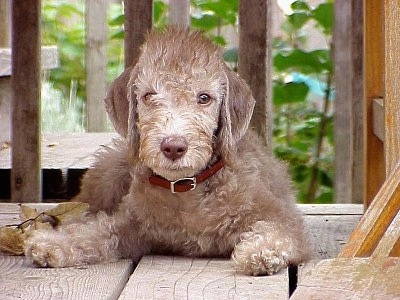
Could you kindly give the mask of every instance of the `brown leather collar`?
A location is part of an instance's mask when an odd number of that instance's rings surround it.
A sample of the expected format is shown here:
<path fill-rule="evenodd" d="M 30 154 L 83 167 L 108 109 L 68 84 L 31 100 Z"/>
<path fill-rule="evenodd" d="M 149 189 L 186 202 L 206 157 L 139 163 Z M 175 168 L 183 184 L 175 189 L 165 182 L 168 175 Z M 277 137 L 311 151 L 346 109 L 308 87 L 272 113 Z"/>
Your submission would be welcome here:
<path fill-rule="evenodd" d="M 197 185 L 203 182 L 212 176 L 224 166 L 224 161 L 221 159 L 215 163 L 215 164 L 201 172 L 193 177 L 188 177 L 179 179 L 175 181 L 170 181 L 164 178 L 157 175 L 151 175 L 149 178 L 149 182 L 154 185 L 155 185 L 171 190 L 172 193 L 182 192 L 186 192 L 195 189 Z"/>

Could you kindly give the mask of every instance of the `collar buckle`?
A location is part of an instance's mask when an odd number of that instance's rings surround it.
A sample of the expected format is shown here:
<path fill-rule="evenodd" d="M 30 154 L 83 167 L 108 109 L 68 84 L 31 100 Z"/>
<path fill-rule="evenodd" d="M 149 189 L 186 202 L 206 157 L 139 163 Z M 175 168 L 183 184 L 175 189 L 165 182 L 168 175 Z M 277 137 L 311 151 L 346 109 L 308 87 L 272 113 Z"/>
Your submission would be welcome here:
<path fill-rule="evenodd" d="M 179 182 L 187 181 L 191 181 L 193 182 L 189 183 L 191 187 L 188 191 L 194 190 L 196 188 L 197 184 L 197 182 L 196 177 L 184 177 L 186 178 L 181 178 L 170 182 L 170 189 L 172 193 L 177 193 L 177 191 L 175 191 L 175 184 L 179 184 Z"/>

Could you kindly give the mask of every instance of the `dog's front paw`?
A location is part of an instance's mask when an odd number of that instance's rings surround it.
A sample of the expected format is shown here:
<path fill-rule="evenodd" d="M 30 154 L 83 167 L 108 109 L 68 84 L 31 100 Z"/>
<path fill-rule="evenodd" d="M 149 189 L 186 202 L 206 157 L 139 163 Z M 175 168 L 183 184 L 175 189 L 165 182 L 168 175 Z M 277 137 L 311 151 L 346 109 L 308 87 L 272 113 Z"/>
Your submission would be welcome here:
<path fill-rule="evenodd" d="M 245 274 L 254 276 L 267 275 L 271 275 L 281 270 L 281 269 L 286 268 L 288 264 L 287 255 L 285 252 L 279 252 L 275 250 L 266 249 L 253 252 L 257 249 L 251 249 L 244 247 L 242 247 L 239 243 L 232 254 L 232 259 L 235 265 L 235 269 L 240 272 Z"/>
<path fill-rule="evenodd" d="M 56 268 L 63 267 L 67 267 L 72 265 L 70 260 L 71 256 L 68 252 L 65 243 L 61 238 L 54 235 L 53 232 L 37 232 L 30 237 L 25 241 L 24 250 L 26 256 L 34 263 L 42 267 L 52 267 Z"/>

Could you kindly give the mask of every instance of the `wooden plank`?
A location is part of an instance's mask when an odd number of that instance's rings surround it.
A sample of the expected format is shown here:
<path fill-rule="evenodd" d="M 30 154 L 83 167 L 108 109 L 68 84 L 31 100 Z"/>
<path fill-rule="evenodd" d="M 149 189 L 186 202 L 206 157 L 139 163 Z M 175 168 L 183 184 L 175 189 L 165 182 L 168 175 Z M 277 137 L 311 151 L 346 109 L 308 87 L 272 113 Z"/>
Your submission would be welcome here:
<path fill-rule="evenodd" d="M 383 143 L 385 139 L 385 117 L 384 106 L 384 102 L 382 98 L 378 98 L 373 100 L 372 104 L 373 124 L 373 132 Z"/>
<path fill-rule="evenodd" d="M 129 260 L 123 260 L 113 263 L 106 263 L 74 268 L 40 268 L 34 267 L 24 261 L 23 257 L 9 256 L 0 255 L 0 290 L 2 299 L 55 299 L 118 299 L 119 296 L 133 270 L 133 263 Z"/>
<path fill-rule="evenodd" d="M 55 68 L 59 66 L 59 61 L 58 50 L 57 46 L 42 46 L 41 49 L 41 70 L 51 69 Z M 12 63 L 12 57 L 11 59 L 12 54 L 11 48 L 0 48 L 0 77 L 11 76 L 12 72 L 11 73 Z"/>
<path fill-rule="evenodd" d="M 120 299 L 238 299 L 288 299 L 288 281 L 287 272 L 284 270 L 273 276 L 255 277 L 238 274 L 234 271 L 233 264 L 226 259 L 208 258 L 186 258 L 180 257 L 146 256 L 140 262 L 128 282 L 124 290 L 121 295 Z"/>
<path fill-rule="evenodd" d="M 332 215 L 347 216 L 355 215 L 360 216 L 363 214 L 363 206 L 359 204 L 297 204 L 297 206 L 303 214 L 310 216 Z"/>
<path fill-rule="evenodd" d="M 382 258 L 390 256 L 400 256 L 400 246 L 399 242 L 400 236 L 400 209 L 397 214 L 391 223 L 388 227 L 379 243 L 371 256 L 371 257 L 376 258 Z"/>
<path fill-rule="evenodd" d="M 363 95 L 363 19 L 352 16 L 363 16 L 363 0 L 356 0 L 352 1 L 344 0 L 336 0 L 334 4 L 335 8 L 334 41 L 333 53 L 335 66 L 335 95 L 334 133 L 335 149 L 341 149 L 335 152 L 335 203 L 345 203 L 350 200 L 354 203 L 363 203 L 364 157 L 363 153 L 364 149 L 364 122 L 363 103 L 362 99 Z"/>
<path fill-rule="evenodd" d="M 87 130 L 90 132 L 101 132 L 106 130 L 106 114 L 105 107 L 103 103 L 106 93 L 106 78 L 107 56 L 107 51 L 106 47 L 107 41 L 107 1 L 90 0 L 86 0 L 85 20 L 86 24 L 86 40 L 85 57 L 86 79 L 86 92 Z"/>
<path fill-rule="evenodd" d="M 400 299 L 400 286 L 398 283 L 398 275 L 400 272 L 400 258 L 386 258 L 382 259 L 358 258 L 341 258 L 343 259 L 325 260 L 320 262 L 312 271 L 310 275 L 301 280 L 299 285 L 290 300 L 316 299 Z"/>
<path fill-rule="evenodd" d="M 125 34 L 125 68 L 126 68 L 136 63 L 137 59 L 139 58 L 140 50 L 141 45 L 144 43 L 145 34 L 152 26 L 152 17 L 153 1 L 144 1 L 136 0 L 134 1 L 125 1 L 124 4 L 125 24 L 124 28 Z"/>
<path fill-rule="evenodd" d="M 1 1 L 0 2 L 0 47 L 9 47 L 11 44 L 11 18 L 10 20 L 11 12 L 11 1 L 9 0 Z"/>
<path fill-rule="evenodd" d="M 111 144 L 113 139 L 119 136 L 115 133 L 79 133 L 66 135 L 56 134 L 48 134 L 42 137 L 42 156 L 41 169 L 66 169 L 70 168 L 79 169 L 86 169 L 91 166 L 95 158 L 94 154 L 104 146 Z M 10 159 L 11 153 L 11 148 L 6 148 L 0 151 L 0 169 L 10 169 L 11 167 Z"/>
<path fill-rule="evenodd" d="M 12 140 L 13 138 L 12 159 L 11 200 L 14 202 L 40 202 L 41 196 L 40 153 L 40 49 L 40 13 L 41 9 L 40 0 L 34 0 L 30 1 L 12 1 L 12 53 L 13 57 L 12 66 L 12 88 L 13 92 L 12 101 Z"/>
<path fill-rule="evenodd" d="M 384 33 L 385 41 L 384 45 L 385 53 L 384 75 L 385 89 L 384 95 L 385 105 L 385 148 L 386 170 L 386 175 L 389 175 L 400 160 L 400 90 L 398 84 L 400 77 L 400 62 L 399 58 L 400 38 L 400 21 L 399 17 L 400 13 L 400 2 L 397 0 L 385 0 L 384 21 Z"/>
<path fill-rule="evenodd" d="M 364 184 L 365 194 L 365 198 L 364 202 L 367 207 L 370 204 L 380 188 L 385 178 L 384 155 L 384 150 L 382 141 L 373 133 L 373 103 L 374 99 L 384 97 L 383 67 L 384 61 L 383 50 L 383 21 L 381 17 L 383 14 L 383 7 L 384 1 L 378 0 L 369 0 L 364 2 L 365 8 L 364 18 L 365 30 L 365 59 L 364 63 L 365 69 L 365 77 L 364 96 L 366 120 L 366 125 L 365 144 L 366 148 L 365 167 L 365 173 L 366 179 Z"/>
<path fill-rule="evenodd" d="M 272 124 L 273 120 L 272 113 L 272 82 L 271 71 L 272 57 L 271 48 L 272 42 L 270 0 L 247 0 L 245 1 L 239 1 L 239 35 L 238 72 L 243 79 L 249 84 L 256 102 L 254 113 L 251 122 L 250 126 L 256 129 L 263 139 L 268 151 L 272 152 Z"/>
<path fill-rule="evenodd" d="M 342 250 L 348 240 L 350 235 L 361 219 L 361 215 L 344 215 L 342 216 L 325 214 L 327 215 L 315 216 L 310 216 L 308 215 L 304 216 L 305 229 L 309 236 L 309 243 L 311 247 L 311 254 L 313 259 L 322 259 L 335 258 Z"/>
<path fill-rule="evenodd" d="M 169 0 L 169 18 L 170 24 L 181 25 L 179 26 L 188 27 L 190 24 L 190 1 L 188 0 Z"/>
<path fill-rule="evenodd" d="M 370 256 L 373 252 L 389 226 L 400 209 L 400 164 L 398 164 L 392 173 L 387 179 L 364 215 L 356 228 L 351 235 L 348 243 L 347 243 L 339 257 L 363 257 Z"/>

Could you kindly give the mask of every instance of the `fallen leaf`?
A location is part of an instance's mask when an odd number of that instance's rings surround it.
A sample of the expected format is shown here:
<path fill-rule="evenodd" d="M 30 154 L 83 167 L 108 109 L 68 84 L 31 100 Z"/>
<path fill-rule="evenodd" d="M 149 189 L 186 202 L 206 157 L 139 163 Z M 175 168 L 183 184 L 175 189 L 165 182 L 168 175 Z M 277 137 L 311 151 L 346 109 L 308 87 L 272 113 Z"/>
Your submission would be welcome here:
<path fill-rule="evenodd" d="M 65 222 L 66 219 L 80 217 L 89 211 L 89 204 L 80 202 L 64 202 L 59 204 L 55 207 L 44 212 L 42 213 L 45 215 L 50 216 L 56 218 L 58 222 Z"/>
<path fill-rule="evenodd" d="M 0 251 L 15 255 L 22 255 L 23 253 L 23 245 L 24 241 L 22 232 L 19 229 L 10 227 L 0 227 Z"/>
<path fill-rule="evenodd" d="M 25 221 L 30 219 L 34 219 L 37 218 L 38 214 L 38 210 L 25 205 L 21 205 L 20 208 L 20 217 L 21 221 Z"/>

